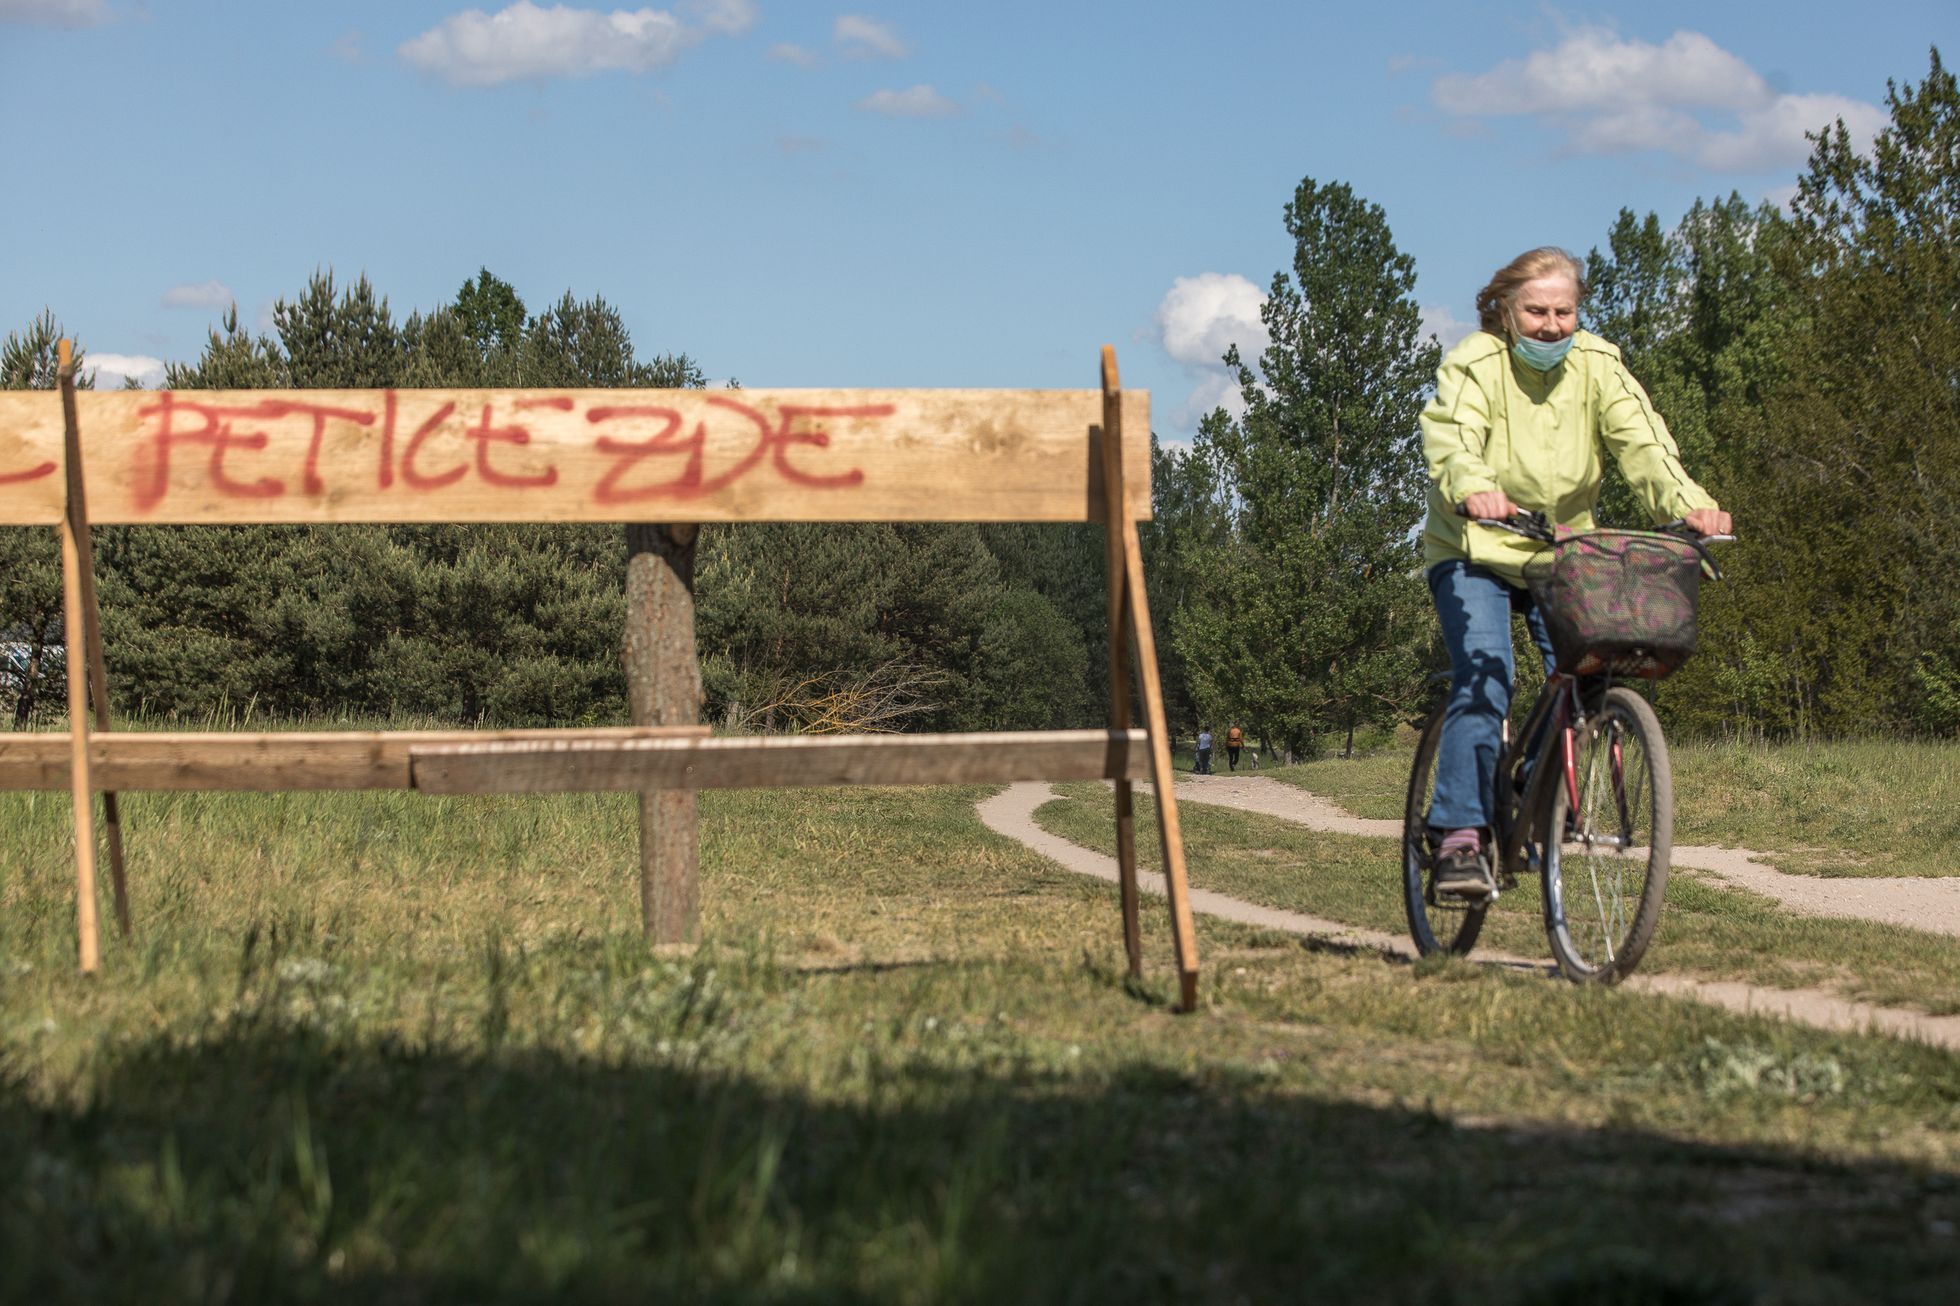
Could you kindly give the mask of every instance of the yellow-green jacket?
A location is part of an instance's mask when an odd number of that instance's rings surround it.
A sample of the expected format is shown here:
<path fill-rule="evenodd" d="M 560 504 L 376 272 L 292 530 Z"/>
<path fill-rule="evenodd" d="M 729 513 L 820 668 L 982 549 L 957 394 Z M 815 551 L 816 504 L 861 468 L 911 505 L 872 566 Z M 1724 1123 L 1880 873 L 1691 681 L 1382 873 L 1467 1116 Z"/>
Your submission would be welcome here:
<path fill-rule="evenodd" d="M 1439 366 L 1437 392 L 1420 416 L 1425 459 L 1431 483 L 1424 537 L 1425 566 L 1460 557 L 1489 567 L 1514 584 L 1522 584 L 1522 567 L 1542 546 L 1507 532 L 1476 526 L 1454 511 L 1472 493 L 1501 489 L 1521 508 L 1544 512 L 1556 524 L 1590 530 L 1603 472 L 1599 446 L 1609 448 L 1655 525 L 1716 503 L 1683 469 L 1676 444 L 1645 393 L 1624 366 L 1616 346 L 1581 329 L 1562 364 L 1542 374 L 1515 359 L 1507 341 L 1479 330 L 1452 348 Z"/>

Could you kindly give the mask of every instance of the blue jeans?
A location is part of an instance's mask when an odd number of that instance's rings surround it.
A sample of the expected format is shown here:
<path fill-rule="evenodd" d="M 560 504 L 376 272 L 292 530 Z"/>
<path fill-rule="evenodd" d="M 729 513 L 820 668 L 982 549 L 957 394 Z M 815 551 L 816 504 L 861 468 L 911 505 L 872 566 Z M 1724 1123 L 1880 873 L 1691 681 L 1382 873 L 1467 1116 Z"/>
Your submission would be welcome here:
<path fill-rule="evenodd" d="M 1554 655 L 1544 621 L 1527 591 L 1510 585 L 1486 568 L 1461 559 L 1434 564 L 1426 573 L 1451 661 L 1452 675 L 1436 767 L 1436 783 L 1430 811 L 1431 827 L 1444 830 L 1493 826 L 1493 786 L 1502 725 L 1509 711 L 1514 671 L 1511 615 L 1522 612 L 1549 676 L 1554 668 Z"/>

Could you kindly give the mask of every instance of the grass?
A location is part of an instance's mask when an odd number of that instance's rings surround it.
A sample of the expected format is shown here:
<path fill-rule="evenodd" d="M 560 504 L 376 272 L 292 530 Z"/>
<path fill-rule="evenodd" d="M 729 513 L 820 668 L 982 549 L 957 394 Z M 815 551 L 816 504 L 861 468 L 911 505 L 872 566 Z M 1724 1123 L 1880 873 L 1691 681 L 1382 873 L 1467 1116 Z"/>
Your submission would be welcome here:
<path fill-rule="evenodd" d="M 1642 973 L 1674 973 L 1714 979 L 1739 979 L 1776 988 L 1825 987 L 1862 1000 L 1942 1014 L 1960 1013 L 1960 950 L 1945 936 L 1854 920 L 1791 915 L 1771 899 L 1683 875 L 1670 878 L 1661 926 L 1641 966 Z M 1303 912 L 1400 936 L 1407 930 L 1396 841 L 1309 831 L 1292 821 L 1189 802 L 1179 807 L 1192 883 L 1263 905 Z M 1549 961 L 1538 881 L 1526 876 L 1487 917 L 1477 948 Z M 1114 856 L 1106 789 L 1084 784 L 1060 786 L 1067 798 L 1041 808 L 1036 819 L 1048 831 Z M 1156 847 L 1139 840 L 1139 860 L 1156 868 Z M 1147 828 L 1148 795 L 1139 794 L 1139 828 Z"/>
<path fill-rule="evenodd" d="M 1807 743 L 1671 742 L 1676 798 L 1676 842 L 1748 848 L 1773 854 L 1779 870 L 1834 876 L 1960 876 L 1960 760 L 1960 742 L 1867 740 Z M 1358 816 L 1400 820 L 1412 749 L 1405 744 L 1345 759 L 1329 758 L 1258 773 L 1333 800 Z"/>
<path fill-rule="evenodd" d="M 1212 921 L 1199 927 L 1207 964 L 1201 1015 L 1172 1016 L 1161 910 L 1147 916 L 1148 979 L 1123 982 L 1112 890 L 1068 875 L 977 824 L 973 790 L 733 792 L 703 796 L 703 945 L 653 956 L 637 938 L 631 804 L 616 797 L 448 799 L 389 795 L 126 795 L 138 939 L 108 939 L 100 977 L 75 975 L 64 795 L 0 795 L 0 1300 L 852 1300 L 1399 1300 L 1944 1301 L 1960 1268 L 1960 1058 L 1888 1039 L 1833 1035 L 1627 993 L 1585 992 L 1463 965 L 1416 968 Z"/>

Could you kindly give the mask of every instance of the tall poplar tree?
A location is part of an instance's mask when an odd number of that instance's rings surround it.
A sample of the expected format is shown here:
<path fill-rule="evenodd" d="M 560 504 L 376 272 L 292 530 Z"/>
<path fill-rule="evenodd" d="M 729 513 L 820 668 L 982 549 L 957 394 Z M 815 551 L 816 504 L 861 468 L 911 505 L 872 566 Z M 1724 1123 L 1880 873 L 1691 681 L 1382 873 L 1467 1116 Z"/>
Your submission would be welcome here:
<path fill-rule="evenodd" d="M 1205 725 L 1229 716 L 1298 753 L 1317 735 L 1391 720 L 1410 709 L 1422 685 L 1420 643 L 1428 608 L 1415 533 L 1425 502 L 1417 418 L 1438 361 L 1436 342 L 1421 335 L 1413 259 L 1396 247 L 1384 211 L 1342 183 L 1319 184 L 1309 177 L 1284 209 L 1284 226 L 1294 245 L 1292 270 L 1276 273 L 1261 314 L 1270 342 L 1253 365 L 1233 346 L 1224 361 L 1237 372 L 1244 416 L 1215 415 L 1202 426 L 1192 456 L 1207 469 L 1214 503 L 1230 519 L 1230 544 L 1193 545 L 1191 596 L 1173 622 L 1173 633 Z"/>

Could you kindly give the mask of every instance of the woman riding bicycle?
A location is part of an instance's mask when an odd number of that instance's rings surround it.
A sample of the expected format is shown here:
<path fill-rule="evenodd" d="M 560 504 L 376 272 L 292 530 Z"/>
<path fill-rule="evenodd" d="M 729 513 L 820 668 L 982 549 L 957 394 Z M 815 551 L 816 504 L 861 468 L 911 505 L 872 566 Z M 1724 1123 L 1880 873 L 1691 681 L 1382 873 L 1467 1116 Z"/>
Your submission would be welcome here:
<path fill-rule="evenodd" d="M 1433 882 L 1437 893 L 1475 901 L 1496 891 L 1485 832 L 1493 825 L 1493 775 L 1513 680 L 1511 614 L 1522 613 L 1550 673 L 1554 659 L 1548 632 L 1524 585 L 1524 567 L 1541 546 L 1515 535 L 1473 527 L 1473 520 L 1503 519 L 1520 510 L 1541 511 L 1553 525 L 1589 531 L 1602 480 L 1601 444 L 1611 451 L 1642 505 L 1656 523 L 1679 518 L 1702 535 L 1728 534 L 1731 517 L 1684 471 L 1676 444 L 1613 344 L 1576 327 L 1586 289 L 1580 262 L 1563 250 L 1547 247 L 1523 253 L 1497 272 L 1476 298 L 1480 328 L 1451 349 L 1439 366 L 1437 392 L 1420 417 L 1431 484 L 1424 538 L 1425 568 L 1453 668 L 1429 820 L 1440 841 Z"/>

